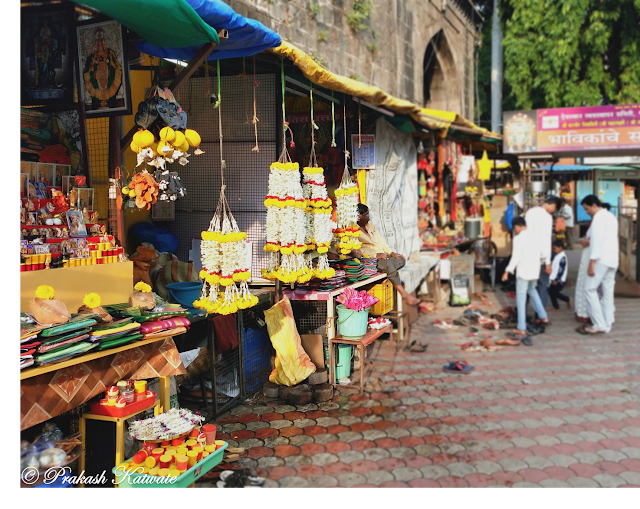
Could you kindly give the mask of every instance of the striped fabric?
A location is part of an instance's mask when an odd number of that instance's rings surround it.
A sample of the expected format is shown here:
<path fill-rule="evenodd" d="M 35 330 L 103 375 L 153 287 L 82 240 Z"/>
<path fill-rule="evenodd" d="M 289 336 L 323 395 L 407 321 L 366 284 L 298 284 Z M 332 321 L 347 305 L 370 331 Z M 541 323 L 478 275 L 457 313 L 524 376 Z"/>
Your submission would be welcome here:
<path fill-rule="evenodd" d="M 141 333 L 146 335 L 152 333 L 174 328 L 181 327 L 189 328 L 191 322 L 185 317 L 176 317 L 158 321 L 147 322 L 141 325 Z"/>

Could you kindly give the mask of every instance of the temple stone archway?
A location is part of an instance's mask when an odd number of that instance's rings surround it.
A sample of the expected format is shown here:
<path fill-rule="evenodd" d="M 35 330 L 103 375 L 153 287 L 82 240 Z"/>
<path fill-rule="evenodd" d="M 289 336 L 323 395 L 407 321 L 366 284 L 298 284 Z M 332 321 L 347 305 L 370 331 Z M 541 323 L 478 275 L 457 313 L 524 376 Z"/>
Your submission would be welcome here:
<path fill-rule="evenodd" d="M 462 105 L 458 75 L 452 51 L 443 30 L 439 30 L 430 40 L 425 50 L 423 65 L 423 102 L 426 108 L 462 112 Z"/>

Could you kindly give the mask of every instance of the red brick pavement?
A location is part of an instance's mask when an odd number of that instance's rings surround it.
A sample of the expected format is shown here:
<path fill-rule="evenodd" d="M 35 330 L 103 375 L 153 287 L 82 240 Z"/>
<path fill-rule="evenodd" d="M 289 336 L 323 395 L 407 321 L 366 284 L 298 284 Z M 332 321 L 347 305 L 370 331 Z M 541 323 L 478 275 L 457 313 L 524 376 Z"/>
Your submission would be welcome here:
<path fill-rule="evenodd" d="M 534 347 L 505 347 L 493 353 L 462 353 L 457 345 L 466 342 L 466 328 L 442 331 L 430 325 L 435 317 L 458 316 L 462 309 L 449 308 L 422 318 L 412 326 L 411 338 L 430 343 L 426 353 L 399 352 L 393 372 L 378 372 L 390 391 L 360 395 L 346 389 L 337 392 L 332 402 L 295 406 L 262 397 L 255 405 L 239 406 L 217 421 L 220 433 L 232 446 L 248 448 L 240 463 L 268 476 L 267 486 L 449 487 L 520 486 L 640 486 L 640 353 L 637 336 L 640 325 L 637 300 L 616 299 L 616 323 L 611 335 L 579 336 L 571 312 L 565 310 L 551 315 L 553 324 L 544 335 L 533 337 Z M 464 359 L 477 368 L 472 374 L 463 376 L 442 372 L 442 365 L 453 359 Z M 496 339 L 504 336 L 503 331 L 490 331 Z M 497 312 L 498 306 L 481 310 Z"/>

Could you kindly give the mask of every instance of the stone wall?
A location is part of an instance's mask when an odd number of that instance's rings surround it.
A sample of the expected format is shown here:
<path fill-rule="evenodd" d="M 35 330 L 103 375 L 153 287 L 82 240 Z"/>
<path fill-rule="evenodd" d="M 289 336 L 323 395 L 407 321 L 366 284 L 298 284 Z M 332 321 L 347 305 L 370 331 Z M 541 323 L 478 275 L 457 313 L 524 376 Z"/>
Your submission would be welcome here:
<path fill-rule="evenodd" d="M 374 0 L 370 17 L 362 22 L 367 27 L 356 31 L 347 22 L 349 14 L 353 12 L 354 0 L 225 0 L 241 15 L 258 20 L 303 50 L 332 72 L 373 84 L 394 95 L 431 108 L 455 111 L 472 120 L 474 103 L 474 43 L 477 33 L 478 18 L 473 20 L 469 13 L 470 0 Z M 427 46 L 434 37 L 438 44 L 434 76 L 431 86 L 431 101 L 426 105 L 423 87 L 423 71 Z"/>

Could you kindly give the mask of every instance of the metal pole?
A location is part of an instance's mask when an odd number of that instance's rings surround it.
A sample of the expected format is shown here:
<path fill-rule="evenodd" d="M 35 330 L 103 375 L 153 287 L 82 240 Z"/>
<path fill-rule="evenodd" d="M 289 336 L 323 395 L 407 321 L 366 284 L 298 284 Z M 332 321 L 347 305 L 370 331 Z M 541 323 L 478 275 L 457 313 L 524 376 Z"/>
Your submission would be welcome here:
<path fill-rule="evenodd" d="M 493 0 L 492 44 L 492 55 L 491 64 L 492 68 L 491 75 L 491 130 L 495 133 L 500 133 L 500 126 L 502 119 L 502 90 L 503 68 L 502 39 L 502 34 L 500 24 L 500 16 L 498 10 L 498 0 Z"/>

